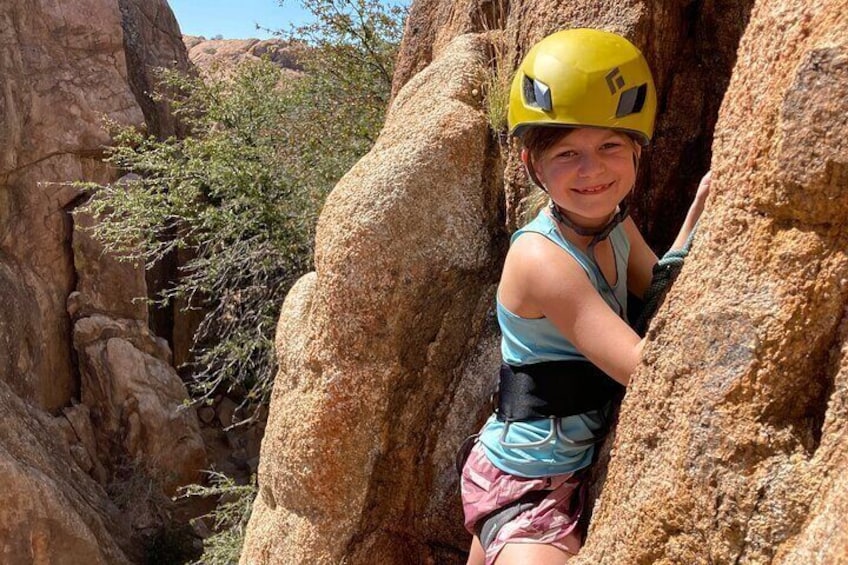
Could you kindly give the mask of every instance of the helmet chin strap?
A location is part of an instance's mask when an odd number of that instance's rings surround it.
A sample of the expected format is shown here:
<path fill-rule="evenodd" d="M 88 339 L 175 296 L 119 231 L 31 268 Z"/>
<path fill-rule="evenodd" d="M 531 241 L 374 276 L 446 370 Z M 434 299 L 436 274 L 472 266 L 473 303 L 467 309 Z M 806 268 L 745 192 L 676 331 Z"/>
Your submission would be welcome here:
<path fill-rule="evenodd" d="M 612 231 L 622 222 L 626 219 L 629 214 L 629 197 L 621 202 L 618 210 L 608 222 L 602 228 L 585 228 L 577 225 L 569 219 L 555 203 L 551 200 L 549 207 L 551 214 L 555 219 L 581 236 L 593 237 L 588 246 L 589 253 L 594 259 L 594 247 L 609 236 Z"/>

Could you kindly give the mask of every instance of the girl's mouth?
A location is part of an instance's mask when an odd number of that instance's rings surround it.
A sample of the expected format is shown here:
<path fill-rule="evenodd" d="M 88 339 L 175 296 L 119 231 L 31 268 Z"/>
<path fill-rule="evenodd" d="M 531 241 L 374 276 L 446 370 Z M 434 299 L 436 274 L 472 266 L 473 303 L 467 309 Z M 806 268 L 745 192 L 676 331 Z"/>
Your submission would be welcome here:
<path fill-rule="evenodd" d="M 571 189 L 580 194 L 594 194 L 602 192 L 612 186 L 613 182 L 609 183 Z"/>

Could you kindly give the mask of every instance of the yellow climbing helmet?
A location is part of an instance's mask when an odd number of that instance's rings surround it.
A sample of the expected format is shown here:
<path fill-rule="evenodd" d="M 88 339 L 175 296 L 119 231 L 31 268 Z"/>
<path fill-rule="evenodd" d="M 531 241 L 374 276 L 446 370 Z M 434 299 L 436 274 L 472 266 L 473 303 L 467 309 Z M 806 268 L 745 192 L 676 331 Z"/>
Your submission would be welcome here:
<path fill-rule="evenodd" d="M 508 116 L 509 129 L 512 134 L 519 136 L 529 126 L 561 126 L 610 128 L 635 135 L 644 146 L 652 137 L 657 101 L 656 92 L 649 67 L 641 52 L 629 41 L 613 33 L 592 29 L 570 29 L 557 32 L 546 37 L 532 47 L 517 70 L 511 86 Z"/>

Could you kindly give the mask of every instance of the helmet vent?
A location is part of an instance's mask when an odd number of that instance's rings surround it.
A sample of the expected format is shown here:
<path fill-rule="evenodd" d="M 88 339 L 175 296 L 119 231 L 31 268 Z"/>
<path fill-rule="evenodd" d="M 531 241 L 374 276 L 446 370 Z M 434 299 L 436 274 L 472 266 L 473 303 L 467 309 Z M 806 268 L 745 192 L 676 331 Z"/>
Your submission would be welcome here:
<path fill-rule="evenodd" d="M 551 112 L 553 108 L 551 97 L 550 88 L 545 84 L 537 80 L 531 78 L 525 75 L 523 85 L 523 93 L 525 102 L 530 106 L 536 107 L 545 112 Z"/>
<path fill-rule="evenodd" d="M 616 118 L 620 118 L 632 114 L 640 112 L 644 105 L 647 93 L 647 84 L 643 84 L 639 86 L 631 88 L 621 93 L 619 100 L 618 107 L 616 111 Z"/>

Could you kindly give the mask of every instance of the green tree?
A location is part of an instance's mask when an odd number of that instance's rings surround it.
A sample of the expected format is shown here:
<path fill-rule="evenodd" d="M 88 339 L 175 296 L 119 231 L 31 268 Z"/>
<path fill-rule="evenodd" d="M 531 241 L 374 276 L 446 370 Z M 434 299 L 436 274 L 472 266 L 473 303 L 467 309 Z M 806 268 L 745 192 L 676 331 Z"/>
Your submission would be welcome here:
<path fill-rule="evenodd" d="M 300 180 L 306 183 L 314 182 L 321 186 L 332 186 L 373 144 L 382 125 L 389 99 L 396 55 L 402 35 L 406 9 L 403 5 L 371 0 L 302 0 L 301 5 L 313 16 L 314 22 L 277 33 L 300 46 L 299 60 L 305 70 L 302 84 L 295 94 L 300 97 L 294 117 L 298 132 L 300 155 L 310 178 Z"/>
<path fill-rule="evenodd" d="M 192 368 L 192 392 L 198 400 L 223 389 L 241 388 L 246 402 L 257 408 L 268 400 L 276 369 L 272 338 L 282 300 L 293 282 L 311 267 L 315 220 L 325 197 L 341 176 L 371 147 L 381 126 L 390 94 L 393 67 L 406 9 L 369 0 L 304 0 L 304 7 L 314 15 L 314 23 L 284 32 L 297 48 L 304 73 L 296 79 L 266 60 L 246 63 L 226 78 L 202 79 L 173 72 L 162 72 L 160 90 L 192 133 L 187 138 L 158 140 L 132 128 L 114 128 L 115 146 L 108 150 L 107 160 L 120 170 L 136 174 L 119 184 L 93 187 L 95 194 L 86 207 L 101 218 L 94 231 L 107 248 L 130 260 L 143 260 L 149 268 L 178 249 L 189 249 L 192 259 L 182 267 L 181 276 L 157 298 L 165 302 L 179 297 L 207 312 L 194 338 L 196 358 Z"/>

